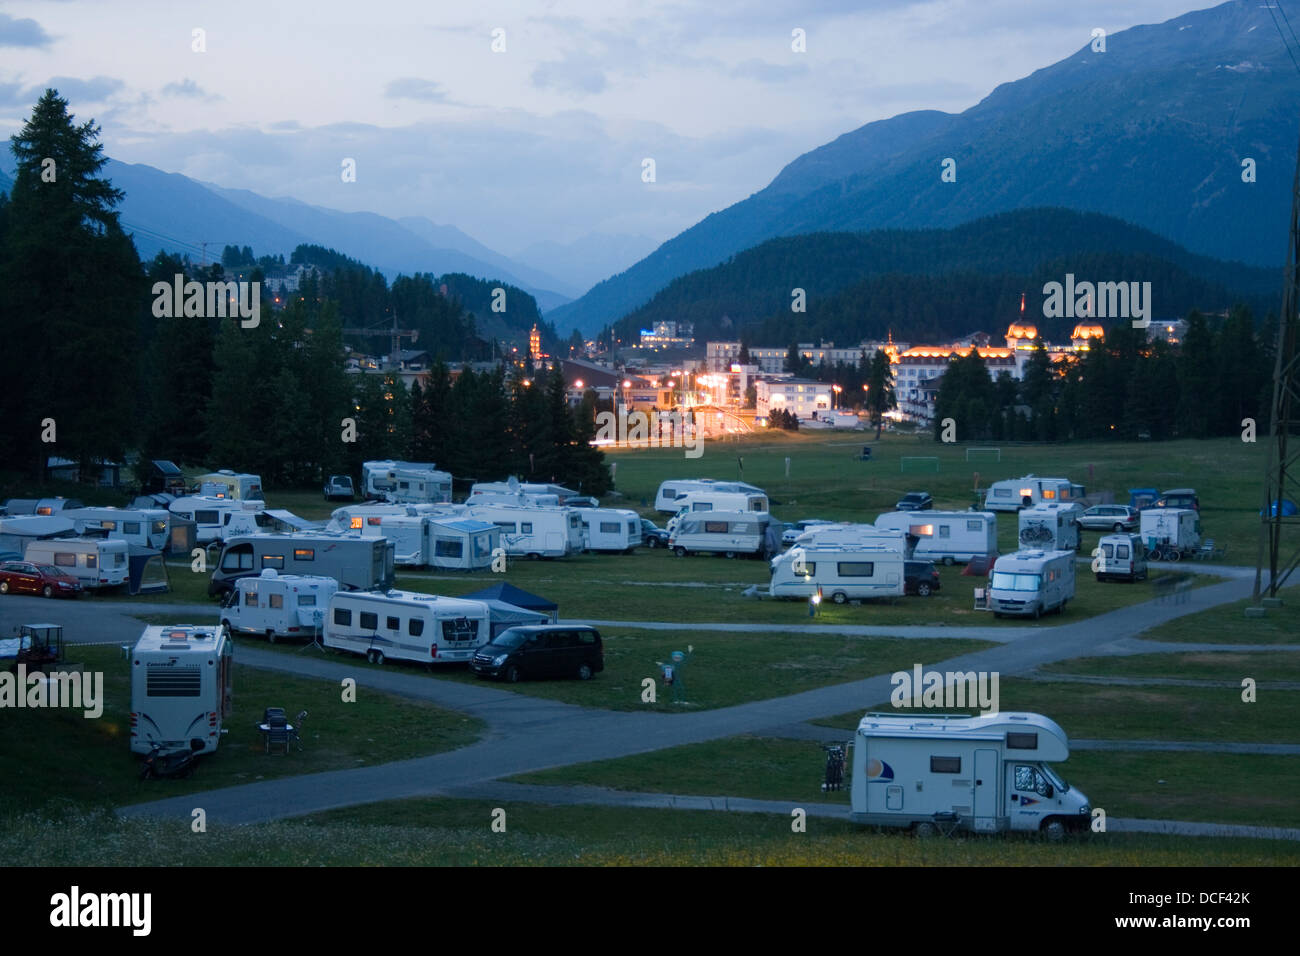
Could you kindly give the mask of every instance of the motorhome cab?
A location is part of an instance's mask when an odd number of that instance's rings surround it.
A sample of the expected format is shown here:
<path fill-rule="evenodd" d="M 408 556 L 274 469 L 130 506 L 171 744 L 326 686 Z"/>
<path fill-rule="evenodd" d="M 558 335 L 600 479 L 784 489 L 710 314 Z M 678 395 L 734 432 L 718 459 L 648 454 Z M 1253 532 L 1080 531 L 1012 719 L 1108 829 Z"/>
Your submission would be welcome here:
<path fill-rule="evenodd" d="M 1021 546 L 1053 550 L 1077 550 L 1081 542 L 1081 527 L 1079 522 L 1085 510 L 1075 502 L 1045 502 L 1022 510 L 1019 514 L 1019 541 Z"/>
<path fill-rule="evenodd" d="M 467 517 L 497 525 L 501 530 L 500 545 L 508 555 L 533 558 L 550 557 L 562 557 L 583 550 L 583 534 L 581 517 L 575 508 L 528 508 L 510 505 L 471 504 L 466 513 Z"/>
<path fill-rule="evenodd" d="M 1069 758 L 1068 737 L 1058 724 L 1039 714 L 1007 712 L 968 717 L 941 715 L 922 717 L 867 713 L 860 722 L 854 742 L 851 795 L 851 820 L 862 824 L 913 829 L 920 836 L 951 828 L 988 833 L 1007 831 L 1041 831 L 1052 840 L 1060 839 L 1067 831 L 1087 829 L 1091 821 L 1091 803 L 1085 794 L 1069 785 L 1051 765 Z"/>
<path fill-rule="evenodd" d="M 324 576 L 281 574 L 272 569 L 266 569 L 259 576 L 238 579 L 222 605 L 221 624 L 233 633 L 265 635 L 272 644 L 279 638 L 308 638 L 320 633 L 329 601 L 340 586 L 334 578 Z"/>
<path fill-rule="evenodd" d="M 601 508 L 577 508 L 582 524 L 585 550 L 629 553 L 640 544 L 642 535 L 639 515 L 632 510 Z"/>
<path fill-rule="evenodd" d="M 1147 508 L 1140 513 L 1140 535 L 1150 554 L 1154 552 L 1165 558 L 1174 560 L 1197 549 L 1201 539 L 1201 529 L 1198 512 L 1190 509 L 1174 508 Z"/>
<path fill-rule="evenodd" d="M 216 751 L 224 719 L 232 714 L 232 693 L 231 684 L 233 643 L 222 628 L 215 626 L 166 625 L 146 627 L 131 652 L 131 676 L 130 751 L 147 755 L 156 743 L 164 750 L 191 749 L 197 754 Z"/>
<path fill-rule="evenodd" d="M 1057 478 L 1042 478 L 1030 475 L 1023 478 L 1002 480 L 992 484 L 986 494 L 985 511 L 1017 511 L 1023 507 L 1029 507 L 1045 502 L 1073 500 L 1075 486 L 1067 479 Z"/>
<path fill-rule="evenodd" d="M 469 661 L 476 649 L 490 640 L 490 615 L 487 603 L 398 590 L 383 592 L 337 592 L 330 601 L 322 642 L 327 647 L 365 655 L 370 662 L 381 664 L 387 660 L 406 660 L 428 663 Z"/>
<path fill-rule="evenodd" d="M 196 528 L 195 540 L 199 544 L 207 544 L 224 540 L 228 515 L 248 510 L 256 512 L 265 510 L 265 503 L 259 500 L 239 500 L 206 496 L 188 496 L 174 500 L 169 506 L 170 513 L 178 517 L 195 522 Z"/>
<path fill-rule="evenodd" d="M 124 540 L 129 544 L 156 550 L 162 550 L 167 545 L 169 534 L 169 512 L 159 509 L 126 510 L 109 507 L 85 507 L 61 513 L 66 517 L 72 518 L 78 534 Z"/>
<path fill-rule="evenodd" d="M 804 547 L 797 546 L 773 558 L 771 562 L 772 573 L 769 593 L 774 597 L 807 598 L 817 593 L 839 605 L 852 600 L 903 596 L 904 591 L 904 558 L 901 552 L 883 547 L 819 545 Z"/>
<path fill-rule="evenodd" d="M 779 526 L 768 513 L 715 511 L 709 512 L 686 513 L 678 517 L 670 533 L 669 546 L 680 557 L 695 553 L 720 553 L 731 559 L 740 555 L 765 556 L 775 553 L 780 547 Z"/>
<path fill-rule="evenodd" d="M 1145 580 L 1148 573 L 1145 548 L 1139 535 L 1121 533 L 1102 536 L 1099 540 L 1098 546 L 1092 553 L 1094 558 L 1093 567 L 1097 581 L 1116 580 Z"/>
<path fill-rule="evenodd" d="M 738 493 L 763 495 L 763 490 L 743 482 L 731 482 L 712 479 L 680 479 L 661 482 L 656 495 L 655 505 L 656 511 L 675 516 L 681 509 L 678 499 L 693 493 L 713 491 L 728 493 Z"/>
<path fill-rule="evenodd" d="M 958 562 L 969 562 L 973 557 L 997 554 L 997 516 L 991 512 L 926 510 L 922 511 L 897 511 L 879 515 L 874 523 L 876 528 L 899 530 L 917 539 L 911 555 L 916 559 L 938 561 L 948 565 Z"/>
<path fill-rule="evenodd" d="M 997 617 L 1004 615 L 1028 615 L 1036 618 L 1054 609 L 1059 613 L 1075 594 L 1075 553 L 1071 551 L 1024 550 L 999 557 L 993 565 L 989 591 L 989 607 Z"/>
<path fill-rule="evenodd" d="M 208 587 L 209 596 L 227 594 L 238 579 L 257 575 L 267 569 L 296 574 L 324 575 L 334 578 L 343 588 L 364 589 L 393 586 L 394 580 L 394 546 L 385 538 L 356 537 L 352 535 L 315 532 L 288 534 L 259 534 L 235 536 L 226 542 Z"/>
<path fill-rule="evenodd" d="M 427 503 L 450 502 L 452 495 L 452 476 L 447 472 L 437 470 L 435 464 L 389 460 L 363 462 L 362 469 L 363 492 L 367 498 L 400 503 Z"/>
<path fill-rule="evenodd" d="M 129 545 L 123 540 L 89 537 L 77 538 L 54 538 L 27 543 L 24 558 L 29 563 L 52 566 L 78 580 L 85 589 L 114 587 L 126 584 L 129 574 L 128 561 Z"/>

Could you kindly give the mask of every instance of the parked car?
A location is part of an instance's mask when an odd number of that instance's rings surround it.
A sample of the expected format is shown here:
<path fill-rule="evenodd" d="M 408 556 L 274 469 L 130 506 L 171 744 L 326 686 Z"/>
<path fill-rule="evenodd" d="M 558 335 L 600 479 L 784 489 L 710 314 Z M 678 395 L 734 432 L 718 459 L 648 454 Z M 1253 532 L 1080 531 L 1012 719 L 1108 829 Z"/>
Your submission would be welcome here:
<path fill-rule="evenodd" d="M 667 548 L 670 535 L 668 531 L 660 528 L 649 520 L 642 518 L 641 522 L 643 541 L 645 546 L 649 548 Z"/>
<path fill-rule="evenodd" d="M 477 651 L 471 661 L 471 670 L 478 676 L 489 676 L 513 682 L 526 678 L 573 676 L 585 681 L 603 669 L 603 653 L 601 637 L 595 627 L 571 625 L 526 625 L 507 629 Z"/>
<path fill-rule="evenodd" d="M 929 493 L 921 492 L 909 492 L 895 504 L 895 510 L 900 511 L 923 510 L 932 510 L 934 505 L 932 497 Z"/>
<path fill-rule="evenodd" d="M 324 500 L 344 500 L 351 501 L 355 499 L 355 491 L 352 479 L 349 475 L 332 475 L 324 487 Z"/>
<path fill-rule="evenodd" d="M 926 597 L 940 590 L 941 586 L 939 574 L 933 562 L 925 561 L 904 561 L 904 593 Z"/>
<path fill-rule="evenodd" d="M 0 594 L 39 594 L 45 597 L 74 597 L 82 593 L 82 585 L 77 579 L 52 566 L 35 564 L 24 561 L 11 561 L 0 565 Z"/>
<path fill-rule="evenodd" d="M 832 524 L 832 522 L 820 519 L 806 519 L 794 523 L 792 525 L 788 523 L 782 535 L 782 540 L 783 544 L 788 545 L 792 544 L 796 541 L 798 537 L 811 527 L 817 525 Z"/>
<path fill-rule="evenodd" d="M 1078 524 L 1085 529 L 1092 530 L 1121 532 L 1136 530 L 1140 520 L 1138 510 L 1128 505 L 1097 505 L 1087 509 L 1078 517 Z"/>

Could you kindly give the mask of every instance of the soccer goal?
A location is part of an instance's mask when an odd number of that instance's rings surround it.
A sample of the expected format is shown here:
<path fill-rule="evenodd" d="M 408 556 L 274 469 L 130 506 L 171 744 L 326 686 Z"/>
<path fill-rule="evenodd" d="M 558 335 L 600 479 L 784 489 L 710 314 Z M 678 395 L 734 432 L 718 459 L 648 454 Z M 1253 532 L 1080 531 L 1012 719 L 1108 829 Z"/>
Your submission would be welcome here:
<path fill-rule="evenodd" d="M 998 447 L 969 447 L 965 449 L 966 462 L 989 460 L 1000 462 L 1001 458 L 1001 449 Z"/>
<path fill-rule="evenodd" d="M 939 457 L 932 457 L 905 456 L 900 458 L 900 473 L 929 472 L 938 473 L 940 470 Z"/>

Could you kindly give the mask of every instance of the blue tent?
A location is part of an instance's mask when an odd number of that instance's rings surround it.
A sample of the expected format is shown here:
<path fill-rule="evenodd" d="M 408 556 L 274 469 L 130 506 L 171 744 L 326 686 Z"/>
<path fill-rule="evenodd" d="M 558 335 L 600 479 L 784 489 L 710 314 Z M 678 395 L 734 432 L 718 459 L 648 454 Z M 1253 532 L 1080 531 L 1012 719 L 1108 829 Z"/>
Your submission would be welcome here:
<path fill-rule="evenodd" d="M 532 594 L 506 582 L 502 582 L 460 597 L 469 600 L 500 601 L 528 610 L 540 612 L 547 615 L 553 623 L 558 620 L 558 605 L 542 597 Z"/>

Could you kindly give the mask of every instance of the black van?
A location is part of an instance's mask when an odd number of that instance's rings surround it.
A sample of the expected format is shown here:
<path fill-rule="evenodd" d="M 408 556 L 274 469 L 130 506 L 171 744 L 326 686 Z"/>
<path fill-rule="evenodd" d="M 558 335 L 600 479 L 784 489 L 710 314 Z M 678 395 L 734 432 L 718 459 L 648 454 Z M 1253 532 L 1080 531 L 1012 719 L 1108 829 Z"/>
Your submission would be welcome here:
<path fill-rule="evenodd" d="M 500 634 L 490 643 L 478 649 L 470 664 L 472 672 L 481 677 L 488 676 L 515 682 L 524 678 L 537 678 L 575 676 L 584 681 L 603 669 L 603 649 L 599 632 L 594 627 L 577 625 L 531 625 L 510 628 Z"/>

